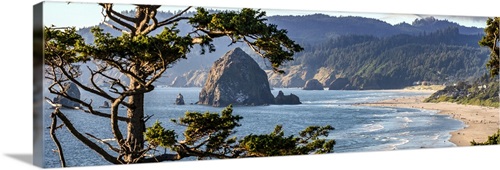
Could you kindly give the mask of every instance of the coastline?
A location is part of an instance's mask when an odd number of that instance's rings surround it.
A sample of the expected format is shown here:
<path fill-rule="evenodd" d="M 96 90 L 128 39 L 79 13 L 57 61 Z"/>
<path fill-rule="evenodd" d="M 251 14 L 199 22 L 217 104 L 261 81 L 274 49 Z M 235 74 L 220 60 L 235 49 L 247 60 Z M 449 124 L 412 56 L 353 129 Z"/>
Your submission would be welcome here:
<path fill-rule="evenodd" d="M 464 105 L 446 102 L 436 103 L 424 103 L 423 100 L 427 98 L 433 92 L 429 90 L 422 91 L 416 90 L 401 90 L 404 91 L 429 92 L 429 95 L 407 97 L 395 98 L 397 99 L 384 100 L 371 103 L 358 104 L 362 106 L 385 107 L 410 108 L 430 110 L 437 110 L 439 114 L 444 114 L 449 115 L 454 119 L 462 121 L 467 126 L 456 131 L 450 132 L 451 138 L 448 140 L 458 146 L 471 146 L 470 141 L 482 142 L 486 141 L 488 137 L 497 132 L 497 129 L 500 128 L 500 112 L 499 108 L 469 105 Z"/>

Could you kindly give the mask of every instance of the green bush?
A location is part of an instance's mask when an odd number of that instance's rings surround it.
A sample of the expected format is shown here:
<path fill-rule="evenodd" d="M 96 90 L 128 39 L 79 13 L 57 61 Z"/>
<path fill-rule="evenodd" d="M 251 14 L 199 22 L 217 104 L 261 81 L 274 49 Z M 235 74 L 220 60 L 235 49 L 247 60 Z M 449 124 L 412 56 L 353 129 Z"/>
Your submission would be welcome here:
<path fill-rule="evenodd" d="M 481 142 L 475 142 L 474 140 L 470 142 L 472 146 L 481 145 L 495 145 L 500 144 L 500 129 L 498 129 L 498 131 L 494 134 L 490 136 L 488 136 L 488 140 L 484 142 L 480 143 Z"/>

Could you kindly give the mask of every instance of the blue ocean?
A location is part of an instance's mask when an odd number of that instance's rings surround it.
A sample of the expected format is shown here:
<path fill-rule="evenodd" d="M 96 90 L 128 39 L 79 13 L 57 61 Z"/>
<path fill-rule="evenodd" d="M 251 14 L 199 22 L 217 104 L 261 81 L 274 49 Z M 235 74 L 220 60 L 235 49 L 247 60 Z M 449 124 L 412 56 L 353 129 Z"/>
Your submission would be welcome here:
<path fill-rule="evenodd" d="M 286 135 L 295 135 L 308 126 L 315 125 L 323 126 L 330 125 L 336 128 L 330 134 L 328 138 L 335 139 L 334 153 L 378 151 L 409 149 L 451 147 L 456 146 L 447 140 L 451 137 L 449 132 L 463 128 L 465 124 L 446 115 L 437 114 L 437 111 L 416 109 L 360 106 L 355 104 L 411 96 L 428 95 L 428 93 L 377 90 L 371 91 L 339 91 L 333 90 L 311 91 L 289 88 L 284 89 L 276 88 L 271 91 L 276 96 L 280 89 L 287 95 L 292 93 L 298 96 L 303 104 L 295 105 L 245 106 L 233 107 L 233 114 L 242 116 L 236 135 L 243 136 L 250 134 L 260 134 L 273 132 L 275 125 L 282 125 Z M 186 111 L 211 112 L 220 112 L 223 108 L 189 104 L 197 102 L 201 88 L 182 88 L 158 87 L 152 92 L 148 93 L 145 97 L 145 114 L 154 116 L 147 122 L 149 127 L 158 119 L 166 129 L 174 129 L 179 135 L 179 140 L 183 139 L 182 132 L 184 128 L 174 124 L 169 120 L 181 118 Z M 62 145 L 68 166 L 82 166 L 105 165 L 109 164 L 96 153 L 85 146 L 70 134 L 67 129 L 63 128 L 57 131 L 57 135 Z M 102 139 L 108 139 L 112 138 L 109 119 L 97 117 L 75 110 L 62 110 L 65 114 L 82 133 L 88 133 Z M 54 151 L 56 148 L 49 134 L 49 128 L 44 128 L 44 167 L 60 167 L 58 153 Z M 44 104 L 44 127 L 49 127 L 51 123 L 50 114 L 53 110 L 49 108 L 49 104 Z M 104 101 L 82 91 L 81 99 L 92 100 L 95 106 L 101 105 Z M 179 93 L 183 94 L 186 105 L 174 105 L 175 98 Z M 121 129 L 125 131 L 125 124 L 121 124 Z M 124 115 L 126 110 L 122 109 L 120 114 Z M 50 98 L 55 96 L 45 94 Z M 102 109 L 103 113 L 108 109 Z"/>

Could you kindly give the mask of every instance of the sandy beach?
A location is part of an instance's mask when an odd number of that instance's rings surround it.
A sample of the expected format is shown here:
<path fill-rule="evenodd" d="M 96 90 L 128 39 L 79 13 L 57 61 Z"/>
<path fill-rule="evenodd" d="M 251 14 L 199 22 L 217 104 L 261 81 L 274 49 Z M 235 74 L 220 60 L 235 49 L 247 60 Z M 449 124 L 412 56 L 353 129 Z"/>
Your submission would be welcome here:
<path fill-rule="evenodd" d="M 482 142 L 486 141 L 487 137 L 497 132 L 497 129 L 500 128 L 500 109 L 498 108 L 487 107 L 467 105 L 463 105 L 445 102 L 441 103 L 424 103 L 423 100 L 432 94 L 432 91 L 427 91 L 430 95 L 398 98 L 399 99 L 386 100 L 373 103 L 359 104 L 366 106 L 391 107 L 406 108 L 412 108 L 432 110 L 437 110 L 439 114 L 446 114 L 465 123 L 467 127 L 450 133 L 452 136 L 449 141 L 459 146 L 470 146 L 470 141 L 474 140 L 477 142 Z"/>

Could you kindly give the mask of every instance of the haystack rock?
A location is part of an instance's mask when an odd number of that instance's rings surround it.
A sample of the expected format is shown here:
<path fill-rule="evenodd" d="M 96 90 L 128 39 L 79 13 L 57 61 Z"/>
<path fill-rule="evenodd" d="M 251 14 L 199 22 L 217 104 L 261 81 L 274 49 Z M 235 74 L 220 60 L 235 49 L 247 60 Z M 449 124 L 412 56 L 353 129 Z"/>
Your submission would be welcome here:
<path fill-rule="evenodd" d="M 215 62 L 209 72 L 206 82 L 199 95 L 199 99 L 198 104 L 215 106 L 216 107 L 224 107 L 230 105 L 266 105 L 274 103 L 274 97 L 271 93 L 267 75 L 252 58 L 241 49 L 239 48 L 235 48 L 227 53 Z"/>
<path fill-rule="evenodd" d="M 323 85 L 317 80 L 315 79 L 311 79 L 306 82 L 304 88 L 303 86 L 303 90 L 324 90 Z"/>

